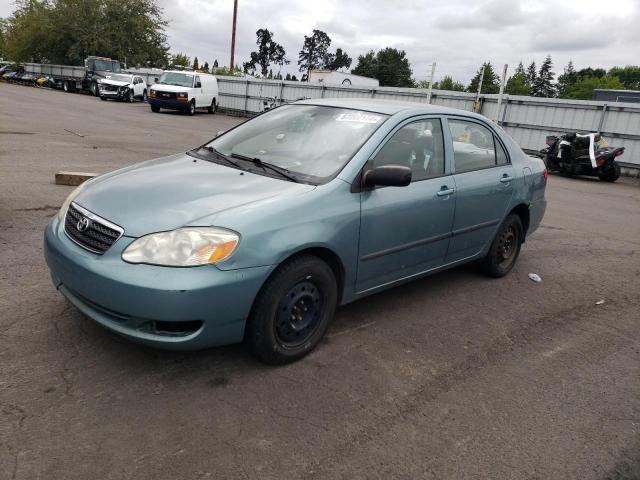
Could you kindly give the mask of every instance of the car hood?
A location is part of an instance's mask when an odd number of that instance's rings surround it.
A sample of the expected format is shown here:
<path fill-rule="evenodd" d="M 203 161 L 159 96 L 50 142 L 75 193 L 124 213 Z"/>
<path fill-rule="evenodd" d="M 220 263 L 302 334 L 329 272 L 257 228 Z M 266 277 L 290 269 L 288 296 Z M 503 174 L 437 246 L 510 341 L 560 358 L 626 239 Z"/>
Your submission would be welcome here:
<path fill-rule="evenodd" d="M 154 84 L 152 87 L 153 91 L 154 90 L 169 92 L 183 92 L 186 90 L 190 89 L 191 87 L 184 86 L 180 86 L 164 84 Z"/>
<path fill-rule="evenodd" d="M 267 203 L 275 197 L 293 196 L 314 190 L 313 185 L 295 183 L 276 178 L 252 173 L 198 159 L 185 154 L 180 154 L 143 163 L 97 177 L 89 182 L 73 201 L 79 205 L 123 228 L 126 236 L 137 237 L 154 232 L 170 230 L 184 226 L 207 226 L 215 214 L 251 204 L 252 208 L 259 208 L 261 203 Z"/>
<path fill-rule="evenodd" d="M 101 83 L 104 84 L 108 84 L 118 86 L 128 86 L 132 83 L 130 82 L 114 80 L 106 79 L 105 80 L 101 80 Z"/>

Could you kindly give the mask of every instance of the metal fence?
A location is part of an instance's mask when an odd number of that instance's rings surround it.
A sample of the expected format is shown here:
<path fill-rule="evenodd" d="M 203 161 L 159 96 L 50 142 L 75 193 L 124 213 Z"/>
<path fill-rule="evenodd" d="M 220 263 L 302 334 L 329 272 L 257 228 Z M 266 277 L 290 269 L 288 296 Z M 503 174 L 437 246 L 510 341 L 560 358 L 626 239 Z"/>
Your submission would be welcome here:
<path fill-rule="evenodd" d="M 526 150 L 536 151 L 544 147 L 546 136 L 570 131 L 600 132 L 610 143 L 627 148 L 621 160 L 623 165 L 640 170 L 640 105 L 632 103 L 610 103 L 594 101 L 567 100 L 504 95 L 498 112 L 498 95 L 482 95 L 480 113 L 497 122 Z M 274 98 L 292 101 L 302 98 L 370 98 L 389 99 L 427 103 L 428 89 L 381 87 L 364 87 L 269 80 L 251 79 L 218 76 L 221 109 L 244 115 L 252 115 L 263 111 L 263 101 Z M 472 111 L 476 95 L 471 93 L 433 90 L 431 104 Z"/>

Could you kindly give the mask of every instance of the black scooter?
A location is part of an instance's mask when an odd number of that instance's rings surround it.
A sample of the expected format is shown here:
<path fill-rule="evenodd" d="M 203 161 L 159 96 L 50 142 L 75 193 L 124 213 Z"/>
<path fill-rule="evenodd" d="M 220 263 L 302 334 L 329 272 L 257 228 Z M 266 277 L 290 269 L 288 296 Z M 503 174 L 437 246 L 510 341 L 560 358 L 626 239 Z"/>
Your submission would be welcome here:
<path fill-rule="evenodd" d="M 565 175 L 572 176 L 576 175 L 597 176 L 601 181 L 614 182 L 620 177 L 620 165 L 614 160 L 624 153 L 625 147 L 615 148 L 603 145 L 602 137 L 598 134 L 581 135 L 576 133 L 568 133 L 561 136 L 546 136 L 546 142 L 549 146 L 539 151 L 549 171 L 555 171 Z"/>

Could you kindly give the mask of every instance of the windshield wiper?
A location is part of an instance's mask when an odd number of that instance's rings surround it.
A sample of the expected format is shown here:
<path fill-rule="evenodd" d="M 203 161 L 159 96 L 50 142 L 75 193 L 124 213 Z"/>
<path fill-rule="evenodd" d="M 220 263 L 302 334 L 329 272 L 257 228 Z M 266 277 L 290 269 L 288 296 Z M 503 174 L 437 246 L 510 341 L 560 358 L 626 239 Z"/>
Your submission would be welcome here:
<path fill-rule="evenodd" d="M 300 181 L 292 175 L 289 170 L 279 166 L 264 162 L 260 159 L 256 157 L 250 157 L 243 155 L 235 153 L 231 153 L 230 156 L 241 160 L 249 161 L 266 171 L 268 169 L 295 183 L 300 183 Z"/>
<path fill-rule="evenodd" d="M 246 170 L 237 163 L 226 156 L 217 151 L 215 148 L 211 147 L 212 146 L 204 145 L 206 146 L 202 146 L 198 149 L 205 150 L 206 150 L 216 155 L 216 157 L 224 160 L 235 167 L 241 170 Z"/>

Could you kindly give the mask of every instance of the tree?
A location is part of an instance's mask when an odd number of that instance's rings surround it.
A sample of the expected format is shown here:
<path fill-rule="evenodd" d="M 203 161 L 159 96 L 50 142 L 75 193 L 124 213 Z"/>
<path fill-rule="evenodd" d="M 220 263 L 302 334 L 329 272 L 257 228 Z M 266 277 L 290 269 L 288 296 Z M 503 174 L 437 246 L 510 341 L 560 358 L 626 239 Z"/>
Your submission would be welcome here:
<path fill-rule="evenodd" d="M 5 43 L 5 54 L 16 61 L 45 61 L 56 63 L 80 65 L 87 56 L 92 55 L 110 57 L 127 63 L 162 66 L 168 64 L 168 48 L 164 31 L 167 23 L 162 17 L 163 12 L 155 0 L 17 0 L 15 12 L 6 20 Z"/>
<path fill-rule="evenodd" d="M 618 77 L 623 84 L 625 89 L 636 90 L 640 90 L 640 66 L 627 66 L 623 67 L 614 67 L 608 71 L 608 75 Z"/>
<path fill-rule="evenodd" d="M 352 59 L 339 47 L 334 54 L 327 54 L 324 60 L 324 68 L 331 70 L 338 70 L 341 68 L 349 68 L 352 63 Z"/>
<path fill-rule="evenodd" d="M 467 92 L 477 92 L 481 76 L 484 68 L 484 74 L 482 82 L 481 93 L 488 94 L 494 94 L 499 92 L 500 88 L 500 83 L 498 75 L 495 72 L 491 63 L 486 61 L 479 69 L 478 71 L 467 88 Z"/>
<path fill-rule="evenodd" d="M 379 80 L 381 86 L 408 87 L 414 86 L 410 64 L 406 56 L 406 52 L 388 47 L 376 53 L 372 50 L 365 54 L 358 57 L 358 63 L 351 73 L 377 79 Z"/>
<path fill-rule="evenodd" d="M 282 65 L 290 63 L 286 58 L 284 48 L 273 40 L 273 33 L 266 29 L 260 29 L 256 31 L 258 50 L 250 53 L 250 60 L 243 65 L 245 73 L 251 71 L 254 75 L 258 65 L 263 78 L 267 76 L 270 64 Z"/>
<path fill-rule="evenodd" d="M 554 83 L 554 73 L 552 70 L 552 63 L 551 56 L 548 55 L 541 66 L 536 79 L 532 84 L 532 96 L 539 97 L 550 98 L 555 97 L 557 93 L 557 89 Z"/>
<path fill-rule="evenodd" d="M 465 90 L 464 86 L 461 82 L 455 81 L 450 75 L 445 75 L 442 80 L 434 84 L 433 88 L 438 90 L 457 91 L 463 91 Z"/>
<path fill-rule="evenodd" d="M 292 74 L 291 77 L 291 81 L 298 81 L 298 80 L 295 74 Z"/>
<path fill-rule="evenodd" d="M 219 64 L 218 65 L 218 61 L 219 60 L 215 59 L 213 64 L 213 68 L 218 68 Z"/>
<path fill-rule="evenodd" d="M 564 98 L 588 100 L 593 99 L 593 91 L 597 89 L 623 89 L 624 86 L 618 77 L 609 75 L 603 77 L 593 76 L 584 77 L 580 79 L 565 93 Z"/>
<path fill-rule="evenodd" d="M 285 77 L 285 81 L 289 81 L 291 80 L 291 76 L 288 72 Z"/>
<path fill-rule="evenodd" d="M 315 28 L 311 36 L 304 36 L 303 46 L 299 54 L 298 66 L 300 72 L 306 72 L 307 78 L 311 69 L 315 69 L 322 68 L 327 58 L 328 50 L 331 43 L 330 37 L 324 32 Z"/>
<path fill-rule="evenodd" d="M 526 96 L 530 95 L 531 87 L 528 80 L 527 74 L 521 61 L 515 71 L 514 75 L 510 77 L 507 81 L 505 88 L 505 92 L 510 95 L 517 95 Z"/>
<path fill-rule="evenodd" d="M 202 68 L 202 71 L 206 73 L 209 73 L 209 66 L 208 62 L 205 61 L 205 62 Z"/>
<path fill-rule="evenodd" d="M 537 69 L 535 61 L 532 61 L 532 62 L 527 69 L 526 75 L 527 75 L 528 82 L 531 86 L 532 85 L 534 84 L 537 78 Z"/>
<path fill-rule="evenodd" d="M 198 70 L 199 68 L 199 64 L 197 56 L 194 59 L 192 67 L 193 70 Z"/>
<path fill-rule="evenodd" d="M 189 57 L 185 54 L 181 53 L 177 53 L 176 55 L 172 56 L 171 61 L 171 66 L 172 68 L 179 67 L 184 68 L 188 68 L 191 66 L 191 62 Z"/>
<path fill-rule="evenodd" d="M 575 70 L 573 62 L 570 60 L 566 67 L 564 69 L 564 73 L 558 77 L 558 96 L 562 98 L 566 98 L 566 95 L 579 79 L 578 73 Z"/>

